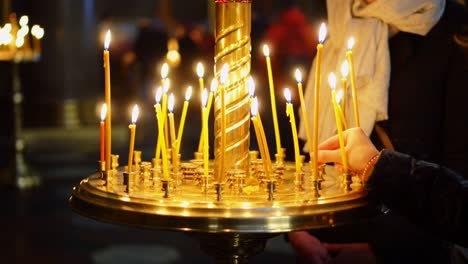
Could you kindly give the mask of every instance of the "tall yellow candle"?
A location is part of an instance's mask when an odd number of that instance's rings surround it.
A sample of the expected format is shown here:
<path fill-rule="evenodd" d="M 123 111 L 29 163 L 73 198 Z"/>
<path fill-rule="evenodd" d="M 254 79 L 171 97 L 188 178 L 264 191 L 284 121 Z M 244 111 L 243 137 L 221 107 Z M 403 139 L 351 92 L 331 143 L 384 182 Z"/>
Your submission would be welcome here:
<path fill-rule="evenodd" d="M 168 116 L 167 115 L 167 107 L 168 95 L 170 84 L 170 79 L 166 78 L 164 81 L 163 91 L 162 104 L 162 110 L 163 124 L 165 139 L 166 146 L 170 145 L 169 144 L 169 135 L 167 123 Z"/>
<path fill-rule="evenodd" d="M 139 113 L 139 109 L 137 105 L 134 105 L 132 112 L 132 122 L 129 126 L 130 132 L 130 139 L 129 146 L 128 161 L 127 172 L 130 173 L 132 172 L 133 158 L 134 147 L 136 128 L 136 123 Z"/>
<path fill-rule="evenodd" d="M 284 94 L 285 98 L 287 102 L 286 103 L 286 113 L 288 117 L 289 115 L 291 127 L 293 137 L 293 141 L 295 157 L 296 172 L 299 173 L 301 172 L 301 161 L 299 148 L 297 130 L 294 111 L 293 106 L 291 102 L 291 93 L 289 89 L 285 87 Z"/>
<path fill-rule="evenodd" d="M 275 94 L 273 76 L 272 72 L 270 54 L 269 46 L 265 44 L 263 47 L 263 52 L 266 59 L 267 68 L 269 84 L 270 97 L 273 120 L 275 136 L 276 146 L 276 153 L 279 154 L 281 153 L 281 143 L 278 122 L 276 105 Z"/>
<path fill-rule="evenodd" d="M 340 117 L 341 123 L 342 121 L 343 129 L 346 130 L 347 130 L 348 126 L 346 118 L 343 110 L 341 106 L 342 105 L 343 95 L 343 90 L 340 90 L 336 92 L 336 100 Z"/>
<path fill-rule="evenodd" d="M 179 124 L 177 136 L 177 142 L 176 151 L 178 155 L 180 152 L 180 146 L 181 144 L 184 127 L 189 104 L 189 102 L 192 92 L 192 87 L 190 86 L 189 85 L 186 91 L 185 98 L 185 99 L 182 111 L 181 118 L 179 122 Z"/>
<path fill-rule="evenodd" d="M 337 127 L 337 131 L 339 140 L 341 156 L 342 158 L 343 170 L 345 174 L 348 173 L 348 165 L 346 152 L 344 142 L 344 137 L 343 133 L 342 122 L 339 113 L 338 104 L 336 100 L 336 77 L 334 73 L 330 73 L 328 80 L 331 90 L 332 98 L 332 102 L 334 109 L 336 123 Z"/>
<path fill-rule="evenodd" d="M 347 91 L 347 79 L 349 72 L 349 63 L 346 61 L 345 60 L 342 64 L 341 69 L 341 74 L 342 76 L 341 81 L 343 94 L 340 105 L 344 117 L 346 117 L 346 112 L 348 100 L 347 99 L 348 92 Z"/>
<path fill-rule="evenodd" d="M 348 49 L 346 53 L 347 58 L 350 70 L 351 80 L 352 95 L 353 101 L 354 114 L 355 118 L 355 123 L 356 127 L 360 127 L 359 111 L 358 102 L 357 91 L 356 82 L 356 78 L 354 68 L 354 64 L 353 60 L 352 49 L 354 46 L 355 42 L 353 37 L 352 37 L 348 39 L 347 47 Z"/>
<path fill-rule="evenodd" d="M 173 170 L 175 171 L 178 165 L 177 162 L 177 152 L 176 148 L 177 142 L 175 131 L 175 126 L 173 110 L 174 108 L 174 96 L 172 92 L 169 96 L 168 103 L 168 111 L 169 111 L 168 115 L 169 123 L 169 127 L 171 139 L 171 144 L 172 160 Z"/>
<path fill-rule="evenodd" d="M 110 61 L 109 48 L 111 37 L 110 29 L 106 34 L 104 45 L 103 57 L 104 63 L 103 62 L 104 67 L 105 97 L 105 102 L 107 106 L 107 114 L 105 124 L 105 166 L 107 171 L 111 169 L 111 110 L 111 90 L 110 67 Z"/>
<path fill-rule="evenodd" d="M 308 120 L 303 92 L 302 81 L 302 74 L 300 70 L 296 69 L 295 73 L 295 77 L 297 82 L 298 91 L 301 107 L 301 111 L 303 119 Z M 309 149 L 312 145 L 312 141 L 309 124 L 308 121 L 304 122 L 305 126 L 307 143 L 309 145 Z M 312 163 L 312 152 L 308 152 L 310 153 L 310 160 Z"/>
<path fill-rule="evenodd" d="M 158 91 L 156 95 L 156 106 L 155 104 L 157 118 L 158 120 L 158 140 L 161 150 L 160 152 L 157 152 L 157 154 L 161 153 L 163 169 L 163 179 L 168 180 L 169 178 L 168 163 L 166 147 L 164 136 L 163 123 L 163 119 L 160 101 L 161 99 L 162 94 L 162 90 L 157 89 L 159 90 Z M 157 155 L 156 159 L 160 158 Z"/>
<path fill-rule="evenodd" d="M 208 97 L 207 108 L 207 114 L 209 118 L 210 114 L 213 98 L 215 93 L 218 86 L 218 82 L 217 82 L 216 78 L 214 78 L 211 83 L 210 92 Z M 198 152 L 202 152 L 203 144 L 203 131 L 201 131 L 199 142 Z"/>
<path fill-rule="evenodd" d="M 313 126 L 314 130 L 313 133 L 312 150 L 313 154 L 312 156 L 312 160 L 313 180 L 318 179 L 318 162 L 317 158 L 318 152 L 318 129 L 319 107 L 320 86 L 321 78 L 321 62 L 323 46 L 323 43 L 326 37 L 327 33 L 326 27 L 323 22 L 320 27 L 319 34 L 319 44 L 317 45 L 316 62 L 315 74 L 314 93 L 314 107 Z"/>
<path fill-rule="evenodd" d="M 162 135 L 159 132 L 159 126 L 160 126 L 159 122 L 160 118 L 157 111 L 158 108 L 161 109 L 161 105 L 160 104 L 162 96 L 163 91 L 161 86 L 156 90 L 155 99 L 156 104 L 154 105 L 156 114 L 156 118 L 158 129 L 158 135 L 156 143 L 155 156 L 154 154 L 155 159 L 159 159 L 160 157 L 161 147 L 160 143 L 161 143 L 160 139 Z"/>
<path fill-rule="evenodd" d="M 251 107 L 251 120 L 254 126 L 254 129 L 256 136 L 262 160 L 263 160 L 263 164 L 265 173 L 265 177 L 268 178 L 270 177 L 270 167 L 269 167 L 271 163 L 269 153 L 269 151 L 267 155 L 267 151 L 265 144 L 266 144 L 263 140 L 263 139 L 260 127 L 259 122 L 261 123 L 261 121 L 257 118 L 258 112 L 258 103 L 257 98 L 252 98 Z"/>
<path fill-rule="evenodd" d="M 203 160 L 204 176 L 207 177 L 208 175 L 209 156 L 208 125 L 208 119 L 206 103 L 207 104 L 208 93 L 206 89 L 202 92 L 202 103 L 203 109 L 202 122 L 203 140 L 204 144 L 203 151 Z"/>
<path fill-rule="evenodd" d="M 263 126 L 261 118 L 259 111 L 257 114 L 257 118 L 258 122 L 259 130 L 262 140 L 264 147 L 265 157 L 267 165 L 269 170 L 272 170 L 272 165 L 271 161 L 270 154 L 267 142 L 266 137 Z M 271 177 L 273 176 L 272 174 Z"/>
<path fill-rule="evenodd" d="M 200 96 L 201 96 L 205 87 L 204 86 L 204 67 L 202 63 L 200 62 L 198 62 L 196 68 L 196 72 L 198 77 L 199 87 Z M 201 105 L 201 111 L 203 111 L 203 105 Z"/>

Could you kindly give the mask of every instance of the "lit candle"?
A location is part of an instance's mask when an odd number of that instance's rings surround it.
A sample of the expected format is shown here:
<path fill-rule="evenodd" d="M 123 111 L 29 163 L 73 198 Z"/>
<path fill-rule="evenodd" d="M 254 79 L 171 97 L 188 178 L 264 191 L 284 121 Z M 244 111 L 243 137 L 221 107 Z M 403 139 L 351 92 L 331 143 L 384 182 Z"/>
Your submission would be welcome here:
<path fill-rule="evenodd" d="M 325 25 L 323 22 L 320 27 L 319 34 L 319 42 L 317 46 L 316 59 L 315 77 L 314 90 L 314 113 L 313 120 L 314 124 L 313 125 L 314 130 L 313 132 L 312 151 L 313 153 L 312 158 L 313 176 L 313 180 L 318 179 L 318 162 L 317 158 L 318 154 L 318 130 L 319 108 L 320 85 L 321 79 L 321 60 L 322 56 L 323 44 L 327 34 L 327 30 Z"/>
<path fill-rule="evenodd" d="M 167 180 L 169 179 L 168 168 L 168 163 L 166 147 L 164 136 L 163 124 L 163 120 L 161 106 L 160 102 L 162 95 L 162 89 L 158 89 L 156 95 L 156 106 L 155 104 L 157 118 L 158 120 L 158 144 L 160 147 L 160 152 L 158 149 L 156 152 L 156 159 L 159 159 L 159 154 L 161 153 L 162 158 L 163 172 L 163 177 L 166 181 Z"/>
<path fill-rule="evenodd" d="M 308 119 L 303 92 L 302 81 L 302 74 L 300 70 L 296 69 L 295 73 L 295 77 L 297 82 L 298 91 L 301 107 L 301 112 L 304 120 L 309 120 Z M 309 123 L 306 121 L 305 124 L 306 135 L 307 143 L 310 147 L 312 145 L 312 141 L 310 131 Z M 311 156 L 309 157 L 311 157 L 310 161 L 312 161 L 312 152 L 309 152 Z"/>
<path fill-rule="evenodd" d="M 163 92 L 162 101 L 162 110 L 163 126 L 165 138 L 166 147 L 167 146 L 169 145 L 169 135 L 167 123 L 167 109 L 168 93 L 170 85 L 170 79 L 166 78 L 164 80 Z"/>
<path fill-rule="evenodd" d="M 161 86 L 156 90 L 155 99 L 156 104 L 154 105 L 156 114 L 158 129 L 158 135 L 155 152 L 155 159 L 159 159 L 161 150 L 161 138 L 163 135 L 159 133 L 159 126 L 161 126 L 160 121 L 161 118 L 160 117 L 158 113 L 158 109 L 161 110 L 161 105 L 160 103 L 162 96 L 163 91 Z"/>
<path fill-rule="evenodd" d="M 279 154 L 281 153 L 281 144 L 278 123 L 276 106 L 275 95 L 274 84 L 273 80 L 272 71 L 271 65 L 270 52 L 268 45 L 265 44 L 263 47 L 263 52 L 266 59 L 267 68 L 269 84 L 270 97 L 271 103 L 271 107 L 273 119 L 274 128 L 276 144 L 276 153 Z"/>
<path fill-rule="evenodd" d="M 44 34 L 44 29 L 42 28 L 38 25 L 34 25 L 31 29 L 31 33 L 33 36 L 33 51 L 35 55 L 39 55 L 41 52 L 41 39 L 43 38 Z"/>
<path fill-rule="evenodd" d="M 270 171 L 271 165 L 271 161 L 268 146 L 265 141 L 267 140 L 264 137 L 263 129 L 261 125 L 261 119 L 259 119 L 258 112 L 258 101 L 256 97 L 254 97 L 253 99 L 252 97 L 251 108 L 251 120 L 254 126 L 254 129 L 259 147 L 259 149 L 263 162 L 264 169 L 266 178 L 269 178 Z"/>
<path fill-rule="evenodd" d="M 207 103 L 208 93 L 206 89 L 204 89 L 202 93 L 202 103 L 203 109 L 202 122 L 203 140 L 204 144 L 203 151 L 203 160 L 204 176 L 207 177 L 208 175 L 209 144 L 208 143 L 208 125 L 207 106 L 206 108 Z"/>
<path fill-rule="evenodd" d="M 192 88 L 193 87 L 189 86 L 188 87 L 185 94 L 185 99 L 182 111 L 181 118 L 178 129 L 177 138 L 177 142 L 176 151 L 178 155 L 180 152 L 180 146 L 181 144 L 184 127 L 186 116 L 189 104 L 189 102 L 192 92 Z"/>
<path fill-rule="evenodd" d="M 207 108 L 207 114 L 209 118 L 210 114 L 213 98 L 215 93 L 218 86 L 218 82 L 216 78 L 214 78 L 211 83 L 210 92 L 208 97 Z M 203 144 L 203 131 L 201 131 L 200 137 L 199 141 L 198 152 L 202 152 Z"/>
<path fill-rule="evenodd" d="M 347 123 L 344 113 L 344 112 L 341 106 L 342 105 L 343 95 L 343 90 L 338 90 L 336 93 L 336 100 L 342 124 L 343 124 L 343 129 L 346 130 L 348 126 Z"/>
<path fill-rule="evenodd" d="M 348 165 L 346 152 L 344 142 L 344 138 L 342 124 L 341 117 L 340 119 L 338 104 L 336 100 L 336 91 L 335 93 L 336 85 L 336 77 L 334 73 L 330 73 L 329 77 L 328 78 L 329 85 L 331 89 L 332 99 L 332 103 L 334 108 L 336 124 L 337 126 L 337 130 L 339 141 L 342 160 L 343 168 L 345 175 L 348 171 Z"/>
<path fill-rule="evenodd" d="M 355 123 L 356 127 L 360 127 L 359 113 L 358 104 L 358 100 L 356 88 L 356 82 L 353 59 L 352 50 L 353 46 L 354 48 L 355 41 L 353 37 L 352 37 L 348 39 L 347 51 L 346 54 L 348 60 L 350 71 L 351 79 L 351 83 L 353 102 L 355 121 Z"/>
<path fill-rule="evenodd" d="M 349 73 L 349 65 L 347 61 L 342 62 L 341 71 L 342 79 L 341 77 L 342 88 L 342 92 L 343 94 L 340 106 L 343 113 L 343 116 L 346 117 L 347 101 L 347 94 L 348 96 L 347 87 L 347 77 Z M 346 119 L 343 120 L 346 121 Z"/>
<path fill-rule="evenodd" d="M 226 116 L 225 93 L 225 89 L 228 79 L 229 69 L 228 64 L 224 64 L 221 69 L 220 74 L 220 82 L 221 86 L 220 87 L 221 115 L 220 119 L 221 127 L 221 133 L 220 156 L 220 163 L 218 176 L 217 180 L 218 184 L 223 177 L 225 169 L 225 160 L 226 138 Z"/>
<path fill-rule="evenodd" d="M 168 116 L 169 122 L 169 126 L 171 141 L 171 146 L 173 171 L 175 171 L 176 170 L 178 165 L 177 160 L 177 141 L 175 131 L 175 125 L 173 112 L 174 106 L 174 96 L 172 92 L 169 96 L 168 101 L 168 112 L 169 110 Z"/>
<path fill-rule="evenodd" d="M 134 147 L 135 138 L 136 128 L 136 123 L 139 113 L 139 109 L 137 105 L 134 105 L 132 112 L 132 122 L 129 126 L 130 132 L 130 141 L 129 148 L 128 161 L 127 172 L 130 173 L 132 172 L 133 157 Z"/>
<path fill-rule="evenodd" d="M 103 162 L 105 161 L 105 120 L 107 113 L 107 105 L 104 103 L 101 108 L 101 112 L 100 131 L 100 161 Z"/>
<path fill-rule="evenodd" d="M 199 90 L 201 96 L 205 87 L 204 86 L 204 67 L 202 63 L 200 62 L 198 62 L 196 68 L 196 72 L 198 77 L 199 85 Z M 201 111 L 203 111 L 203 106 L 201 106 Z"/>
<path fill-rule="evenodd" d="M 110 67 L 110 61 L 109 48 L 111 37 L 110 29 L 108 30 L 105 38 L 103 55 L 104 61 L 104 65 L 105 79 L 104 77 L 105 85 L 105 102 L 107 106 L 107 113 L 105 125 L 105 147 L 106 151 L 105 158 L 105 165 L 107 172 L 111 167 L 111 109 L 111 90 Z"/>
<path fill-rule="evenodd" d="M 289 89 L 285 87 L 284 94 L 285 98 L 287 102 L 286 103 L 286 113 L 288 117 L 289 115 L 291 127 L 293 137 L 293 141 L 295 157 L 296 172 L 299 173 L 301 172 L 301 160 L 299 148 L 297 130 L 293 106 L 291 102 L 291 93 Z"/>

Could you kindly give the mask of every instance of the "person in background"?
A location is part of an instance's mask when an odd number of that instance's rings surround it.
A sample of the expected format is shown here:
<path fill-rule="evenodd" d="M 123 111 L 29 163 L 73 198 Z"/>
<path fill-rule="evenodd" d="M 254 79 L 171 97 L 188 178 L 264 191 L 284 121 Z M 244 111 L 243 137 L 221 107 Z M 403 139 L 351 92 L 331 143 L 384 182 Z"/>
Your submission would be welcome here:
<path fill-rule="evenodd" d="M 428 162 L 415 159 L 409 155 L 386 149 L 379 152 L 361 128 L 353 128 L 344 132 L 345 145 L 349 168 L 359 175 L 369 194 L 370 202 L 385 204 L 391 210 L 397 211 L 404 217 L 427 232 L 441 239 L 455 243 L 462 246 L 468 246 L 468 180 L 457 173 L 443 166 Z M 315 263 L 372 263 L 378 261 L 378 255 L 373 255 L 372 248 L 364 244 L 341 245 L 322 243 L 305 231 L 288 233 L 288 238 L 296 251 L 304 261 Z M 318 159 L 319 163 L 325 163 L 334 162 L 337 166 L 341 166 L 341 157 L 338 136 L 333 136 L 319 145 Z M 353 252 L 353 259 L 344 259 L 350 256 L 349 252 Z M 330 255 L 337 255 L 333 259 Z"/>
<path fill-rule="evenodd" d="M 329 35 L 325 41 L 322 62 L 322 82 L 320 94 L 319 143 L 336 133 L 327 76 L 332 71 L 338 73 L 345 56 L 348 38 L 353 36 L 356 41 L 353 51 L 360 120 L 360 126 L 368 134 L 379 149 L 384 147 L 406 153 L 418 159 L 436 163 L 449 168 L 467 178 L 468 172 L 468 139 L 463 132 L 468 130 L 468 115 L 463 114 L 468 94 L 468 61 L 461 46 L 455 41 L 455 36 L 461 32 L 468 19 L 465 8 L 452 1 L 436 0 L 327 0 Z M 385 214 L 377 216 L 364 225 L 314 231 L 314 235 L 322 241 L 339 243 L 350 242 L 369 242 L 368 246 L 388 263 L 449 263 L 451 246 L 412 223 L 397 211 L 391 210 Z M 314 62 L 305 92 L 305 99 L 310 111 L 314 106 Z M 356 127 L 351 103 L 346 110 L 349 127 Z M 304 121 L 313 126 L 312 120 L 301 120 L 300 137 L 305 138 Z M 347 100 L 351 101 L 351 94 L 346 94 Z"/>

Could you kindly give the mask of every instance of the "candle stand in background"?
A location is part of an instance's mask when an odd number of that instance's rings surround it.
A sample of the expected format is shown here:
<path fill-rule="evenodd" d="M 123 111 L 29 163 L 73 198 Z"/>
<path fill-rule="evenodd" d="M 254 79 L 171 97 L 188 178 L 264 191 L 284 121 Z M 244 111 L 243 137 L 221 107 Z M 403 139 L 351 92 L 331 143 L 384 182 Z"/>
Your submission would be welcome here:
<path fill-rule="evenodd" d="M 22 108 L 23 96 L 20 73 L 20 68 L 21 64 L 38 62 L 40 60 L 41 50 L 41 40 L 44 34 L 44 29 L 35 24 L 30 30 L 28 25 L 29 19 L 27 16 L 22 16 L 19 20 L 19 25 L 16 19 L 16 15 L 14 13 L 9 16 L 9 22 L 0 27 L 0 61 L 7 61 L 12 63 L 12 98 L 14 110 L 14 144 L 15 148 L 14 183 L 17 188 L 24 189 L 34 187 L 40 184 L 40 178 L 30 167 L 26 162 L 24 158 L 24 152 L 25 144 L 23 136 L 23 113 Z"/>

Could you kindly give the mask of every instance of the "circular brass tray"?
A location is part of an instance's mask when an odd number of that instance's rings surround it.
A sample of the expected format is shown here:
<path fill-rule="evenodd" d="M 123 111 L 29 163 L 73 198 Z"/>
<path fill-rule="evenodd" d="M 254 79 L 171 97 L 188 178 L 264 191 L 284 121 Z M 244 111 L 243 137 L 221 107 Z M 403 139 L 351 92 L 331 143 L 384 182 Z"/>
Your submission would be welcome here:
<path fill-rule="evenodd" d="M 285 167 L 285 172 L 281 181 L 277 186 L 272 200 L 268 200 L 268 193 L 260 183 L 257 189 L 248 193 L 226 187 L 223 191 L 222 199 L 218 202 L 214 187 L 202 192 L 195 182 L 182 183 L 172 190 L 168 198 L 164 198 L 161 188 L 157 186 L 151 188 L 134 186 L 132 191 L 126 192 L 122 181 L 123 173 L 119 170 L 114 184 L 105 185 L 99 173 L 91 175 L 74 187 L 69 201 L 73 209 L 84 215 L 101 221 L 155 229 L 216 233 L 281 233 L 295 230 L 314 229 L 353 223 L 369 217 L 370 210 L 367 206 L 366 192 L 353 176 L 353 184 L 344 184 L 342 178 L 336 174 L 333 167 L 327 167 L 325 177 L 317 191 L 307 176 L 300 187 L 295 182 L 294 165 L 287 163 Z"/>

